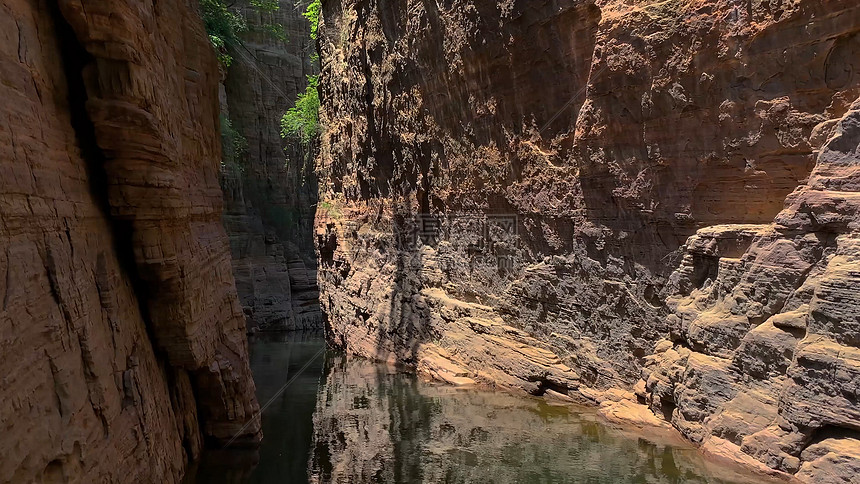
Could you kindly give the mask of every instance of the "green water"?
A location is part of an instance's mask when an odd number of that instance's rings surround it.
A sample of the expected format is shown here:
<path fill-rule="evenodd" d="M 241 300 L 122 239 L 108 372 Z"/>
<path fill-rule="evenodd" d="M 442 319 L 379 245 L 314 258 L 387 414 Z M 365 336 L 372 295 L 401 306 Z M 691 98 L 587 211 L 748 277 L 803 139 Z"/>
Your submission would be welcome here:
<path fill-rule="evenodd" d="M 414 375 L 386 366 L 324 350 L 322 335 L 294 335 L 252 339 L 251 346 L 252 367 L 261 404 L 269 403 L 263 414 L 264 442 L 258 451 L 221 451 L 207 454 L 187 482 L 192 483 L 528 483 L 720 483 L 761 482 L 755 478 L 706 460 L 694 449 L 684 444 L 669 445 L 658 438 L 612 428 L 601 421 L 591 408 L 549 405 L 543 399 L 515 396 L 502 392 L 466 390 L 422 381 Z M 291 380 L 282 394 L 277 393 Z"/>

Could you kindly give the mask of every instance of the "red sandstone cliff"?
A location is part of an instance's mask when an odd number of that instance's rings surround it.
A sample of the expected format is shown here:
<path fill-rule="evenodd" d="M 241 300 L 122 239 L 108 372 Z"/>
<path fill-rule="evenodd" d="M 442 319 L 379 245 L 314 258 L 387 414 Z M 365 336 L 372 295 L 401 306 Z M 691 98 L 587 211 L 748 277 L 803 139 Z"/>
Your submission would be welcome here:
<path fill-rule="evenodd" d="M 860 6 L 849 0 L 687 0 L 656 2 L 629 0 L 330 1 L 324 2 L 321 48 L 324 137 L 319 165 L 321 200 L 317 220 L 321 299 L 335 340 L 352 353 L 411 364 L 434 377 L 456 383 L 482 382 L 516 388 L 535 394 L 595 402 L 610 417 L 655 424 L 666 421 L 711 452 L 814 483 L 852 479 L 860 465 L 860 369 L 860 305 L 857 276 L 859 191 Z M 513 215 L 516 229 L 504 224 Z"/>
<path fill-rule="evenodd" d="M 178 482 L 188 459 L 199 454 L 203 439 L 221 443 L 236 435 L 244 443 L 259 439 L 258 407 L 248 364 L 244 321 L 231 272 L 229 248 L 220 215 L 217 64 L 192 2 L 141 3 L 118 1 L 63 0 L 57 3 L 38 0 L 7 0 L 0 4 L 0 178 L 0 324 L 2 339 L 0 426 L 0 482 Z"/>

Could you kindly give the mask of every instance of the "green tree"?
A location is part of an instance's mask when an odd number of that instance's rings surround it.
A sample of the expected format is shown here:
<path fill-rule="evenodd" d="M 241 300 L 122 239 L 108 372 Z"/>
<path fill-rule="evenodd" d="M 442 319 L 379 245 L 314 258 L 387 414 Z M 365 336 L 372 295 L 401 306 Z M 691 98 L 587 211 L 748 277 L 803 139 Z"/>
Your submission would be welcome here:
<path fill-rule="evenodd" d="M 228 4 L 223 0 L 200 0 L 200 12 L 205 29 L 216 52 L 218 59 L 225 68 L 231 65 L 233 58 L 230 54 L 230 48 L 236 48 L 242 45 L 241 34 L 249 30 L 246 20 L 239 11 L 233 9 L 234 3 Z M 246 138 L 234 127 L 230 119 L 222 114 L 220 118 L 222 145 L 222 166 L 228 166 L 240 171 L 244 170 L 243 159 L 246 155 L 248 146 Z M 271 19 L 272 13 L 280 9 L 280 0 L 249 0 L 250 6 L 262 14 L 268 14 Z M 260 30 L 269 34 L 283 42 L 287 40 L 284 26 L 274 22 L 261 24 Z"/>
<path fill-rule="evenodd" d="M 300 140 L 307 148 L 320 134 L 320 122 L 319 118 L 320 102 L 318 92 L 319 76 L 308 76 L 308 85 L 304 93 L 299 93 L 294 107 L 289 109 L 283 116 L 281 120 L 281 136 L 285 139 L 291 138 Z M 321 10 L 321 0 L 312 0 L 308 5 L 303 15 L 310 23 L 311 29 L 311 38 L 317 40 Z M 318 60 L 317 54 L 311 54 L 311 61 Z"/>
<path fill-rule="evenodd" d="M 318 35 L 319 22 L 321 14 L 321 0 L 312 0 L 302 15 L 311 23 L 311 38 L 315 40 L 317 39 Z"/>
<path fill-rule="evenodd" d="M 227 48 L 242 45 L 240 35 L 249 29 L 246 20 L 239 12 L 232 9 L 234 4 L 229 5 L 223 0 L 200 0 L 200 12 L 209 38 L 216 50 L 219 61 L 226 67 L 230 66 L 233 60 Z M 286 32 L 284 26 L 278 23 L 270 22 L 260 26 L 260 30 L 283 42 L 287 41 Z M 262 14 L 275 12 L 280 9 L 279 0 L 250 0 L 250 5 Z"/>
<path fill-rule="evenodd" d="M 201 14 L 205 28 L 213 45 L 216 50 L 219 61 L 225 66 L 229 66 L 232 62 L 232 56 L 228 53 L 227 46 L 240 44 L 239 34 L 247 30 L 247 25 L 244 18 L 237 13 L 231 11 L 223 0 L 200 0 L 200 6 Z"/>
<path fill-rule="evenodd" d="M 286 139 L 291 138 L 299 139 L 303 144 L 307 146 L 319 135 L 320 131 L 319 115 L 320 103 L 318 92 L 318 76 L 308 76 L 308 85 L 304 93 L 299 94 L 295 106 L 287 111 L 281 119 L 281 136 Z"/>

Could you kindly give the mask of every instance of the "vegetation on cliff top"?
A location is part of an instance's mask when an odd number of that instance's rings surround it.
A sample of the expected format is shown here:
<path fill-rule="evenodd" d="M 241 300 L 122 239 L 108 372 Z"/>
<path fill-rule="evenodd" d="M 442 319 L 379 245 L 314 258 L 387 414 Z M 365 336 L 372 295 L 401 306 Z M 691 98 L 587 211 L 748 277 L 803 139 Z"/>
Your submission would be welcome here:
<path fill-rule="evenodd" d="M 249 29 L 248 25 L 241 12 L 235 9 L 235 3 L 228 4 L 223 0 L 200 0 L 200 10 L 206 30 L 215 49 L 219 60 L 225 68 L 230 66 L 233 60 L 229 49 L 236 49 L 242 45 L 241 34 Z M 308 85 L 303 93 L 299 94 L 294 107 L 289 109 L 280 120 L 281 135 L 284 139 L 291 138 L 297 139 L 307 148 L 320 133 L 319 116 L 318 76 L 308 76 Z M 223 165 L 240 167 L 242 158 L 247 150 L 247 141 L 233 126 L 231 121 L 227 116 L 221 115 L 221 127 L 223 158 Z M 321 9 L 321 0 L 311 0 L 302 15 L 310 22 L 311 38 L 317 39 Z M 277 11 L 280 7 L 279 0 L 250 0 L 249 5 L 261 13 Z M 283 25 L 272 23 L 261 25 L 263 31 L 282 41 L 287 41 Z"/>
<path fill-rule="evenodd" d="M 226 68 L 232 63 L 232 59 L 227 50 L 227 46 L 240 44 L 239 34 L 248 29 L 244 18 L 239 14 L 231 11 L 223 0 L 201 0 L 200 9 L 206 31 L 216 51 L 219 60 Z"/>
<path fill-rule="evenodd" d="M 235 2 L 228 4 L 223 0 L 200 0 L 200 12 L 205 29 L 214 48 L 218 59 L 223 68 L 229 68 L 233 60 L 230 50 L 240 48 L 242 44 L 241 34 L 250 30 L 248 24 Z M 227 166 L 240 171 L 244 170 L 242 160 L 247 152 L 247 140 L 234 126 L 229 117 L 223 114 L 220 117 L 222 145 L 222 167 Z M 273 21 L 261 23 L 257 29 L 283 42 L 287 41 L 284 25 Z M 251 0 L 246 4 L 262 15 L 280 10 L 280 0 Z"/>

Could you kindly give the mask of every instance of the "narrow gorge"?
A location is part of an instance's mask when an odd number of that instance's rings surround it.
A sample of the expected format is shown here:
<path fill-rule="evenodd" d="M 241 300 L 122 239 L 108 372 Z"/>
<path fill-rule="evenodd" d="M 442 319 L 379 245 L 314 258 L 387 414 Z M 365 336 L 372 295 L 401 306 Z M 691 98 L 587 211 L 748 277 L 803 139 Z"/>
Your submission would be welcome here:
<path fill-rule="evenodd" d="M 309 36 L 309 25 L 299 12 L 302 5 L 284 1 L 275 12 L 261 12 L 252 5 L 245 5 L 240 12 L 249 24 L 241 45 L 231 48 L 233 60 L 224 70 L 220 100 L 222 117 L 241 140 L 232 159 L 223 164 L 221 174 L 225 205 L 224 224 L 230 238 L 234 272 L 238 292 L 250 328 L 265 330 L 306 330 L 323 328 L 316 284 L 316 262 L 313 234 L 313 224 L 317 198 L 317 186 L 313 163 L 316 150 L 293 140 L 281 139 L 279 120 L 307 84 L 307 76 L 319 71 L 310 60 L 315 49 Z M 274 36 L 264 28 L 268 25 L 284 26 L 283 36 Z"/>
<path fill-rule="evenodd" d="M 854 483 L 860 475 L 860 5 L 854 0 L 398 0 L 0 0 L 0 370 L 0 483 L 489 482 L 767 482 Z"/>

